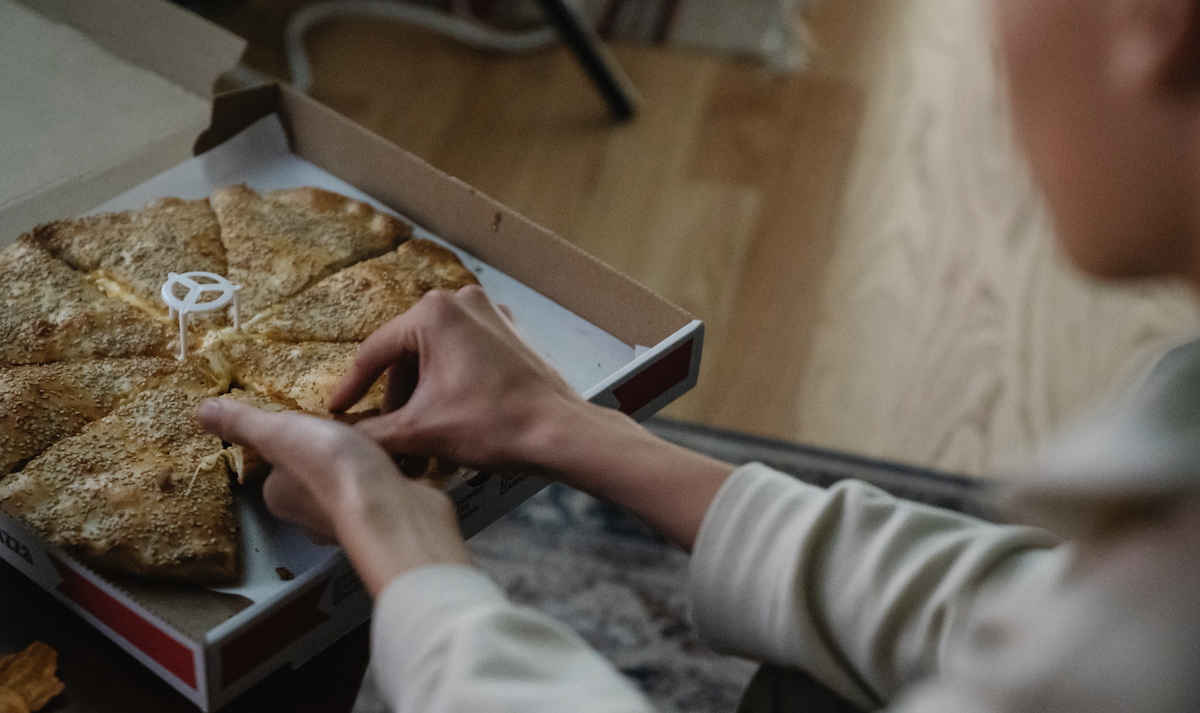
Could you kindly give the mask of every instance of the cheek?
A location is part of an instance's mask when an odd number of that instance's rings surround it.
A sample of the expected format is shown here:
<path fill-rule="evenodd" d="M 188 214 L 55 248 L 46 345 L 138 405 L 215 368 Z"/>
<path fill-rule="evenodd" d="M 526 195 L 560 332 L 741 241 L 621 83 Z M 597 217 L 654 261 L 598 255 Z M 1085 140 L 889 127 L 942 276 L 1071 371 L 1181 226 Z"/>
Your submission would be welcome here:
<path fill-rule="evenodd" d="M 1104 82 L 1104 26 L 1094 3 L 1077 0 L 996 0 L 996 19 L 1014 127 L 1026 153 L 1031 169 L 1053 212 L 1060 243 L 1077 267 L 1103 277 L 1157 271 L 1150 263 L 1161 257 L 1146 240 L 1146 213 L 1165 198 L 1161 191 L 1147 192 L 1158 180 L 1136 180 L 1152 156 L 1163 156 L 1132 145 L 1128 117 L 1120 116 Z"/>
<path fill-rule="evenodd" d="M 1014 129 L 1028 156 L 1039 183 L 1051 193 L 1061 181 L 1057 174 L 1070 172 L 1071 158 L 1062 139 L 1071 134 L 1068 115 L 1064 112 L 1072 104 L 1063 94 L 1074 90 L 1067 76 L 1061 45 L 1054 38 L 1055 17 L 1051 7 L 1055 0 L 997 0 L 995 17 L 1001 50 L 1001 64 L 1005 78 Z"/>

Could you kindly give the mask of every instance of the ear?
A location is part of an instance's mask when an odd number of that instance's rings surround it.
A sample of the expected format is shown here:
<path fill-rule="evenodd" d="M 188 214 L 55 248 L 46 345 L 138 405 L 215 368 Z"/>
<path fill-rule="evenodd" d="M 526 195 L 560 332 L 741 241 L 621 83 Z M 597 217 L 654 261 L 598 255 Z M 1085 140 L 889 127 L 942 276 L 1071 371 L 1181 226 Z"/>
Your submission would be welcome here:
<path fill-rule="evenodd" d="M 1110 65 L 1113 79 L 1123 88 L 1143 91 L 1200 92 L 1200 0 L 1115 0 L 1107 4 L 1110 11 L 1111 44 Z"/>

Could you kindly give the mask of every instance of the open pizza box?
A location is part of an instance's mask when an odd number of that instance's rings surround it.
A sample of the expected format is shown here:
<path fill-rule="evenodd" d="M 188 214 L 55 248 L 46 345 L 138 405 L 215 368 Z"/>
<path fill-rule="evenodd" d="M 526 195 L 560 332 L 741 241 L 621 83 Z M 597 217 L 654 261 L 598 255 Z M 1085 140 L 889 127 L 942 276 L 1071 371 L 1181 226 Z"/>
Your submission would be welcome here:
<path fill-rule="evenodd" d="M 313 184 L 367 201 L 414 224 L 415 235 L 440 241 L 457 252 L 495 301 L 507 305 L 528 339 L 586 398 L 643 420 L 691 388 L 698 372 L 704 326 L 691 316 L 529 220 L 307 97 L 279 84 L 211 96 L 210 87 L 239 60 L 243 41 L 163 0 L 20 0 L 0 0 L 0 56 L 8 55 L 0 79 L 8 110 L 0 113 L 0 247 L 38 222 L 96 211 L 136 208 L 159 196 L 203 197 L 219 186 L 242 182 L 259 191 Z M 224 588 L 161 584 L 97 574 L 0 512 L 0 555 L 204 710 L 215 710 L 278 669 L 301 664 L 369 618 L 372 604 L 339 548 L 313 544 L 303 533 L 270 517 L 254 489 L 237 489 L 235 496 L 243 556 L 241 580 Z M 446 484 L 466 536 L 475 534 L 544 487 L 545 481 L 515 473 L 463 474 Z M 25 51 L 42 54 L 41 64 L 22 61 Z"/>

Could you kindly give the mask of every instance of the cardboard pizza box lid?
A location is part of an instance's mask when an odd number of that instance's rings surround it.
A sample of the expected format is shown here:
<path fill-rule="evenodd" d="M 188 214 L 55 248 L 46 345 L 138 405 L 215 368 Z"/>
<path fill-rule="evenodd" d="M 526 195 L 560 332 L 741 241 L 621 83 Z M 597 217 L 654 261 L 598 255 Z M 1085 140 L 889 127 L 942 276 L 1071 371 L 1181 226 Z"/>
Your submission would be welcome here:
<path fill-rule="evenodd" d="M 0 129 L 0 248 L 37 223 L 81 213 L 191 155 L 194 138 L 209 126 L 214 85 L 220 75 L 236 66 L 247 44 L 242 39 L 165 0 L 0 0 L 0 96 L 4 96 Z"/>

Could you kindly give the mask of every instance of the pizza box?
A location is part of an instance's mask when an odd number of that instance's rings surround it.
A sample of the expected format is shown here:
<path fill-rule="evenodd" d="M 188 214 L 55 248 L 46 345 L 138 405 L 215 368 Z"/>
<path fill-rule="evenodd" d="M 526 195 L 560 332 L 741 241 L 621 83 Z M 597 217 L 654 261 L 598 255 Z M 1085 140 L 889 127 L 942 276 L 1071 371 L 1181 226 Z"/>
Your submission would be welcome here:
<path fill-rule="evenodd" d="M 314 184 L 367 201 L 412 223 L 418 236 L 440 241 L 458 253 L 494 299 L 508 306 L 527 338 L 585 398 L 644 420 L 695 384 L 702 349 L 703 325 L 683 311 L 533 222 L 316 102 L 283 86 L 271 84 L 215 96 L 205 108 L 211 113 L 181 156 L 179 137 L 121 154 L 90 174 L 40 186 L 34 199 L 0 207 L 0 225 L 27 229 L 38 221 L 75 213 L 133 208 L 163 194 L 197 198 L 220 186 L 241 181 L 260 190 Z M 281 667 L 297 667 L 369 618 L 372 605 L 344 555 L 336 547 L 313 544 L 302 532 L 269 516 L 253 489 L 238 489 L 235 498 L 243 556 L 241 580 L 235 586 L 216 588 L 162 584 L 95 573 L 0 512 L 0 555 L 144 664 L 202 710 L 215 710 Z M 57 18 L 83 31 L 103 24 L 94 15 L 117 9 L 123 13 L 109 34 L 85 35 L 166 77 L 181 55 L 204 53 L 206 43 L 235 59 L 242 47 L 219 30 L 157 0 L 67 2 L 48 2 Z M 518 473 L 462 473 L 447 483 L 465 535 L 470 537 L 544 487 L 546 481 Z M 131 53 L 125 42 L 157 44 L 167 38 L 176 51 Z M 191 84 L 198 90 L 213 76 L 205 75 Z M 73 206 L 53 213 L 38 212 L 56 205 Z"/>

